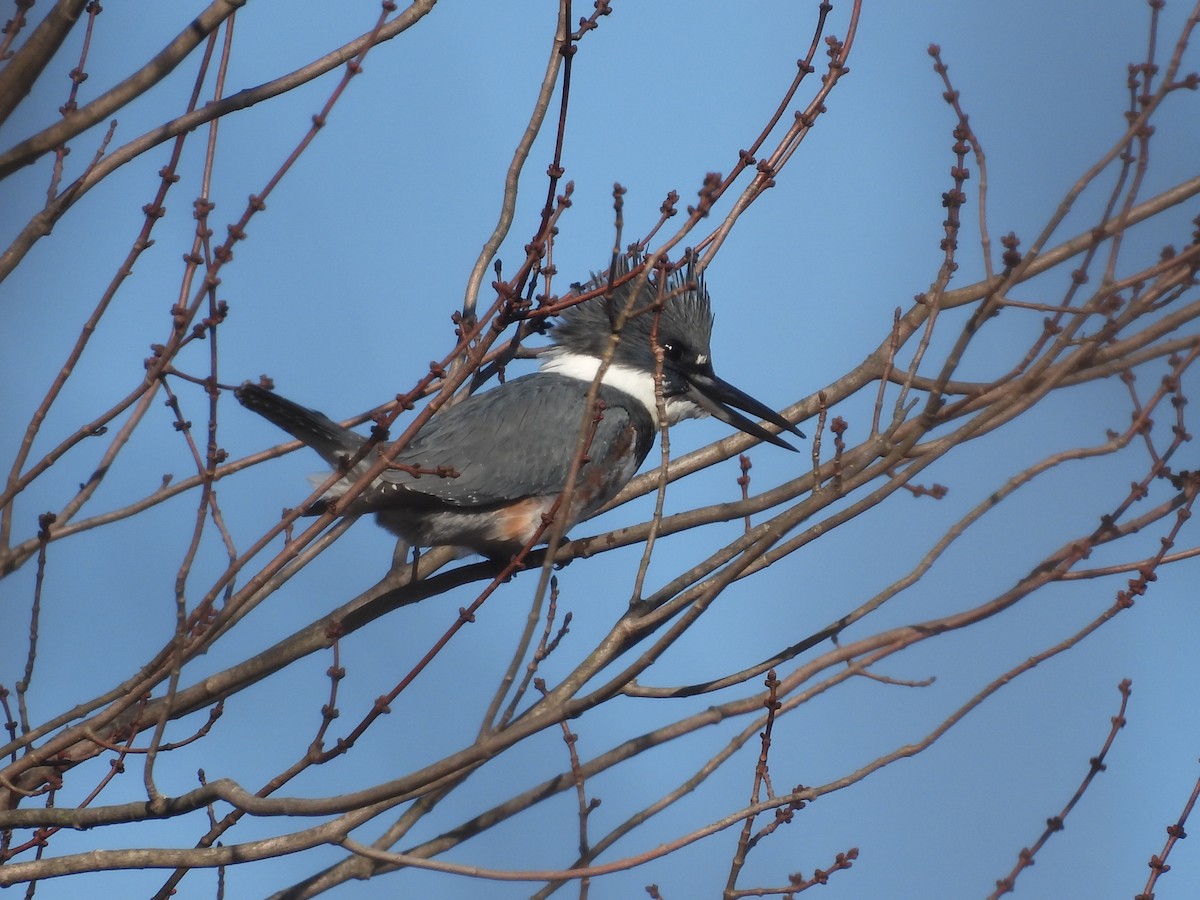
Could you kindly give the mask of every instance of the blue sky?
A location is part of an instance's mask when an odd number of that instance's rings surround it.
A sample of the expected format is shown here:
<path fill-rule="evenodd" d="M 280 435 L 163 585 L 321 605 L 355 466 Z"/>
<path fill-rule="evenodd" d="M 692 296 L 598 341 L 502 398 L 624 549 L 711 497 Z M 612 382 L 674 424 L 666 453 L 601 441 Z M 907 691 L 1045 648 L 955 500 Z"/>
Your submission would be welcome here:
<path fill-rule="evenodd" d="M 1122 133 L 1127 63 L 1146 53 L 1146 5 L 1118 1 L 936 2 L 866 5 L 847 76 L 776 186 L 743 219 L 707 273 L 717 318 L 713 358 L 721 375 L 779 408 L 849 372 L 885 338 L 893 315 L 937 275 L 954 121 L 925 47 L 938 42 L 989 160 L 991 232 L 1032 239 L 1073 181 Z M 531 108 L 554 32 L 550 4 L 440 4 L 415 30 L 373 50 L 324 129 L 252 224 L 220 286 L 232 313 L 220 332 L 223 382 L 271 374 L 282 393 L 336 416 L 355 414 L 409 387 L 448 347 L 469 271 L 498 214 L 503 173 Z M 814 803 L 753 853 L 741 884 L 779 884 L 857 845 L 860 861 L 819 890 L 827 898 L 984 896 L 1071 795 L 1106 736 L 1121 678 L 1134 679 L 1129 719 L 1095 785 L 1017 886 L 1021 897 L 1133 896 L 1195 781 L 1199 740 L 1194 563 L 1179 563 L 1133 608 L 1074 651 L 1044 664 L 996 694 L 928 751 Z M 763 2 L 622 3 L 579 45 L 564 156 L 574 195 L 554 251 L 563 286 L 605 265 L 612 241 L 611 185 L 624 185 L 627 237 L 649 229 L 668 190 L 691 203 L 706 171 L 727 171 L 770 113 L 810 40 L 814 4 Z M 949 456 L 923 478 L 950 486 L 945 501 L 900 497 L 727 593 L 655 670 L 653 684 L 687 683 L 751 663 L 790 636 L 803 637 L 908 571 L 948 525 L 1027 464 L 1128 422 L 1124 388 L 1113 379 L 1069 392 L 1019 423 Z M 976 628 L 897 656 L 880 674 L 937 682 L 914 690 L 858 679 L 814 700 L 778 723 L 771 767 L 777 786 L 825 783 L 923 735 L 997 675 L 1076 630 L 1106 607 L 1121 584 L 1104 581 L 1055 588 Z M 141 517 L 50 546 L 43 628 L 32 706 L 46 716 L 130 674 L 172 633 L 172 581 L 190 530 L 195 498 L 181 497 Z M 1 287 L 0 374 L 5 459 L 86 317 L 132 242 L 168 151 L 161 147 L 124 168 L 82 200 Z M 527 574 L 505 588 L 350 755 L 288 787 L 292 795 L 319 796 L 390 779 L 470 740 L 524 621 L 535 578 Z M 1100 459 L 1015 497 L 928 576 L 845 639 L 975 605 L 1018 580 L 1050 549 L 1087 530 L 1124 495 L 1128 469 Z M 41 450 L 137 384 L 149 343 L 163 340 L 190 236 L 205 134 L 194 135 L 164 220 L 44 429 Z M 300 754 L 317 724 L 330 658 L 320 654 L 236 698 L 210 738 L 161 762 L 161 790 L 191 789 L 197 765 L 253 789 Z M 391 539 L 364 521 L 185 673 L 188 684 L 287 635 L 380 578 L 390 559 Z M 296 144 L 335 84 L 336 73 L 221 122 L 213 191 L 218 237 Z M 288 71 L 369 28 L 378 5 L 248 5 L 238 15 L 227 94 Z M 343 724 L 355 721 L 472 599 L 469 590 L 390 615 L 344 642 Z M 574 563 L 559 574 L 573 637 L 544 669 L 551 681 L 622 613 L 637 551 Z M 513 868 L 566 866 L 575 852 L 574 798 L 565 795 L 447 856 L 457 862 Z M 83 100 L 121 79 L 181 27 L 178 4 L 107 5 L 98 22 Z M 714 729 L 588 784 L 603 803 L 591 822 L 598 835 L 669 788 L 726 743 L 732 731 Z M 219 494 L 235 538 L 246 545 L 305 495 L 316 457 L 297 453 L 221 483 Z M 652 881 L 670 898 L 717 895 L 736 837 L 730 830 L 644 868 L 595 882 L 590 897 L 631 897 Z M 95 497 L 93 512 L 122 506 L 190 466 L 166 409 L 158 407 Z M 549 731 L 517 759 L 493 762 L 424 825 L 433 835 L 567 764 L 559 733 Z M 614 856 L 635 854 L 742 806 L 758 747 L 749 746 L 702 790 L 617 845 Z M 1194 174 L 1200 128 L 1190 93 L 1159 123 L 1144 198 Z M 333 896 L 528 896 L 532 888 L 413 874 L 341 886 Z M 79 45 L 70 45 L 0 136 L 1 149 L 55 119 Z M 7 625 L 0 636 L 0 681 L 9 687 L 22 673 L 32 569 L 0 582 Z M 657 721 L 661 711 L 631 700 L 575 722 L 581 754 L 593 755 Z M 118 118 L 117 145 L 181 112 L 195 69 L 189 62 Z M 334 850 L 230 870 L 227 896 L 261 896 L 342 857 Z M 83 447 L 17 505 L 23 535 L 41 510 L 58 508 L 97 463 L 102 446 Z M 515 227 L 500 256 L 515 270 L 540 208 L 551 143 L 540 139 L 524 174 Z M 41 204 L 49 171 L 45 160 L 0 185 L 4 243 Z M 40 885 L 39 897 L 78 897 L 80 888 L 143 897 L 162 883 L 160 873 L 119 873 Z M 1010 363 L 1029 326 L 1006 318 L 964 363 L 963 377 L 983 377 Z M 279 442 L 278 432 L 231 403 L 222 412 L 222 443 L 236 458 Z M 659 583 L 730 538 L 727 527 L 661 544 L 649 580 Z M 733 460 L 671 491 L 667 511 L 739 496 Z M 762 446 L 752 452 L 756 488 L 785 482 L 809 459 Z M 1200 894 L 1198 851 L 1183 841 L 1157 896 Z M 121 846 L 195 841 L 202 822 L 129 826 Z M 1150 248 L 1187 239 L 1194 203 L 1129 241 Z M 981 278 L 972 192 L 954 287 Z M 728 426 L 707 419 L 674 429 L 671 447 L 681 453 L 725 436 Z M 832 411 L 850 421 L 849 441 L 866 435 L 873 393 Z M 646 518 L 649 499 L 576 529 L 578 535 Z M 139 797 L 140 778 L 134 770 L 105 794 L 106 803 Z M 77 174 L 101 136 L 94 130 L 77 140 L 68 162 Z M 1086 230 L 1099 207 L 1086 196 L 1061 236 Z M 212 896 L 214 873 L 193 872 L 180 896 Z M 94 835 L 56 837 L 55 854 L 90 849 Z M 1161 32 L 1171 42 L 1187 9 L 1169 3 Z M 279 824 L 245 823 L 228 840 L 253 840 Z M 197 566 L 219 572 L 221 550 L 214 542 Z M 1018 297 L 1054 303 L 1056 283 Z M 713 700 L 678 701 L 679 716 Z M 841 4 L 830 30 L 845 34 Z"/>

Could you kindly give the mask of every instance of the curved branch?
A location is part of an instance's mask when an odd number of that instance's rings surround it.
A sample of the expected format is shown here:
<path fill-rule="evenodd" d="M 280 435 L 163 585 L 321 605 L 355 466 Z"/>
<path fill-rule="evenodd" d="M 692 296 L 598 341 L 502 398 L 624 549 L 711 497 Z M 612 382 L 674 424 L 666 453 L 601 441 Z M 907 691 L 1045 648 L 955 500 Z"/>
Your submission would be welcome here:
<path fill-rule="evenodd" d="M 5 121 L 29 93 L 46 65 L 57 51 L 84 10 L 87 0 L 59 0 L 34 30 L 24 45 L 11 59 L 0 74 L 0 125 Z"/>
<path fill-rule="evenodd" d="M 227 18 L 248 0 L 215 0 L 212 4 L 198 16 L 149 62 L 128 78 L 69 116 L 22 142 L 0 156 L 0 179 L 37 160 L 40 156 L 67 142 L 101 121 L 164 78 Z M 70 0 L 82 9 L 84 0 Z M 0 97 L 4 97 L 4 87 L 0 81 Z"/>
<path fill-rule="evenodd" d="M 157 145 L 231 112 L 247 108 L 310 81 L 347 62 L 372 41 L 372 31 L 299 69 L 264 84 L 243 90 L 165 123 L 122 146 L 98 162 L 31 219 L 0 257 L 0 280 L 6 278 L 39 239 L 49 234 L 55 223 L 87 192 L 116 169 Z M 390 39 L 406 30 L 432 10 L 437 0 L 415 0 L 404 12 L 381 27 L 374 38 L 375 45 Z M 26 145 L 39 139 L 39 135 L 0 156 L 0 178 L 31 162 L 47 149 L 40 149 L 34 156 L 27 159 L 17 154 Z M 75 115 L 81 115 L 94 104 L 90 104 Z"/>

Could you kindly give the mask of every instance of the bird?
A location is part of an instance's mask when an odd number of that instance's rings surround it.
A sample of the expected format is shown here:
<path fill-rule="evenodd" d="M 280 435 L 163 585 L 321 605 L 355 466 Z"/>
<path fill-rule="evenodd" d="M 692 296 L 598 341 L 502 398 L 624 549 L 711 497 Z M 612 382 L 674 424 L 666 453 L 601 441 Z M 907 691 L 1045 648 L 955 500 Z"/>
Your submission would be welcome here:
<path fill-rule="evenodd" d="M 552 345 L 541 355 L 540 369 L 440 409 L 376 480 L 336 512 L 347 517 L 374 513 L 379 524 L 397 536 L 403 549 L 451 546 L 497 560 L 507 560 L 537 537 L 566 487 L 578 443 L 588 395 L 624 311 L 619 341 L 600 383 L 591 439 L 572 491 L 554 514 L 564 516 L 566 530 L 597 512 L 629 482 L 651 450 L 660 425 L 654 339 L 662 353 L 661 391 L 666 424 L 711 415 L 758 439 L 794 451 L 794 445 L 736 410 L 741 410 L 803 438 L 803 432 L 776 411 L 715 375 L 711 358 L 712 310 L 704 280 L 686 268 L 663 275 L 655 271 L 565 309 L 548 329 Z M 368 438 L 249 380 L 234 390 L 238 401 L 315 450 L 331 467 L 343 469 Z M 310 515 L 324 514 L 373 462 L 372 450 L 305 511 Z M 574 293 L 602 290 L 616 279 L 604 274 L 572 289 Z M 635 262 L 624 260 L 613 272 L 627 274 Z"/>

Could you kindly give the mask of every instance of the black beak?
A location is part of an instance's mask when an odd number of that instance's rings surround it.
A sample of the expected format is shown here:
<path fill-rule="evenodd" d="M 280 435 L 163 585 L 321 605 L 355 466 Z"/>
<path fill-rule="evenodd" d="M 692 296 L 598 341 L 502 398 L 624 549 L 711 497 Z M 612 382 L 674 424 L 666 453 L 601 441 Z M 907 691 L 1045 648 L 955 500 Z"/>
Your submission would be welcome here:
<path fill-rule="evenodd" d="M 768 406 L 721 379 L 711 372 L 689 372 L 686 377 L 689 384 L 687 397 L 715 417 L 748 434 L 783 448 L 795 451 L 795 447 L 777 435 L 737 412 L 733 407 L 743 410 L 780 428 L 804 438 L 804 433 Z"/>

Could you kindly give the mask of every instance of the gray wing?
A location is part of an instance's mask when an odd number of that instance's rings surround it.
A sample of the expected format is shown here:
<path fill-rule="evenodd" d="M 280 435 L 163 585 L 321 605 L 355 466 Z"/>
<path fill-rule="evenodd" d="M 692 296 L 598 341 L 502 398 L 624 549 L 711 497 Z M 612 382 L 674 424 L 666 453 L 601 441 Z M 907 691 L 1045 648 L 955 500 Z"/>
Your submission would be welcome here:
<path fill-rule="evenodd" d="M 396 461 L 426 470 L 449 465 L 458 477 L 418 476 L 396 470 L 388 471 L 381 480 L 456 506 L 486 506 L 531 496 L 552 494 L 561 491 L 575 451 L 590 383 L 552 373 L 538 373 L 518 378 L 436 414 Z M 653 420 L 641 404 L 604 385 L 600 394 L 607 404 L 592 443 L 592 457 L 601 466 L 604 448 L 633 444 L 632 473 L 648 454 L 654 435 Z M 377 498 L 379 508 L 388 506 L 386 488 Z M 392 493 L 393 502 L 406 503 Z"/>

